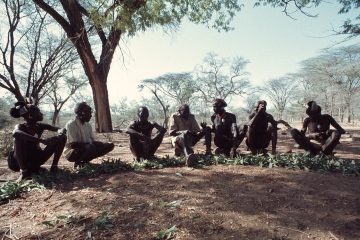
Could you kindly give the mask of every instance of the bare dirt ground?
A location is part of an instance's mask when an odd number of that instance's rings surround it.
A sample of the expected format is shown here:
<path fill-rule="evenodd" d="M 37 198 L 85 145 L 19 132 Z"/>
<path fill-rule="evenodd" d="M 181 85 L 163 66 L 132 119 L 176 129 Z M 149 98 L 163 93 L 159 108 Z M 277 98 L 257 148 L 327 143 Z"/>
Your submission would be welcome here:
<path fill-rule="evenodd" d="M 288 170 L 281 168 L 262 168 L 258 166 L 216 165 L 200 168 L 177 167 L 152 170 L 146 170 L 104 175 L 96 178 L 78 180 L 57 185 L 51 189 L 24 193 L 20 197 L 0 206 L 0 236 L 4 239 L 90 239 L 155 239 L 160 230 L 168 229 L 175 225 L 177 230 L 171 235 L 171 239 L 306 239 L 360 239 L 360 178 L 347 176 L 336 173 L 323 173 Z M 133 161 L 128 146 L 128 136 L 123 133 L 97 134 L 99 141 L 110 137 L 117 147 L 106 158 L 120 158 L 124 161 Z M 346 133 L 335 150 L 337 158 L 360 160 L 360 142 L 352 140 Z M 303 151 L 293 147 L 294 143 L 289 134 L 283 135 L 280 129 L 277 153 Z M 94 222 L 105 212 L 114 218 L 113 226 L 108 229 L 96 229 Z M 6 159 L 1 157 L 0 179 L 16 179 L 19 173 L 13 173 L 6 168 Z M 41 222 L 52 221 L 60 216 L 66 216 L 69 221 L 70 212 L 74 220 L 83 215 L 81 220 L 68 223 L 61 221 L 53 227 L 47 227 Z M 165 138 L 157 152 L 158 156 L 173 155 L 169 138 Z M 360 134 L 360 127 L 342 126 L 352 135 Z M 63 157 L 60 161 L 61 166 L 72 167 Z M 199 153 L 204 150 L 204 146 L 200 141 L 196 147 Z M 242 154 L 248 154 L 243 143 L 239 149 Z M 100 158 L 93 161 L 100 163 Z"/>

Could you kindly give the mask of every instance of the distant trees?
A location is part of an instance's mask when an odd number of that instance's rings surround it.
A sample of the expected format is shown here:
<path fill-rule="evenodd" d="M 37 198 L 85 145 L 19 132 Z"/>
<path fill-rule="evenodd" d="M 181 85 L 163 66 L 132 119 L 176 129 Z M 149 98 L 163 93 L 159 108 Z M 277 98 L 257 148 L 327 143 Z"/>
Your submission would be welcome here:
<path fill-rule="evenodd" d="M 179 105 L 183 103 L 190 104 L 193 99 L 193 96 L 196 90 L 195 82 L 191 73 L 189 71 L 184 73 L 171 73 L 165 74 L 154 79 L 148 79 L 142 80 L 140 85 L 137 87 L 141 91 L 147 88 L 154 96 L 154 97 L 163 110 L 164 119 L 163 122 L 163 126 L 167 126 L 167 122 L 169 117 L 169 110 L 170 104 Z"/>
<path fill-rule="evenodd" d="M 335 114 L 335 108 L 337 108 L 340 120 L 342 121 L 344 116 L 343 117 L 345 110 L 347 113 L 347 123 L 351 122 L 352 109 L 355 101 L 354 100 L 360 92 L 360 75 L 359 71 L 360 67 L 360 45 L 354 45 L 333 49 L 324 49 L 320 55 L 302 62 L 303 67 L 301 72 L 303 76 L 308 75 L 307 79 L 301 77 L 300 82 L 311 81 L 312 85 L 306 92 L 313 92 L 313 95 L 317 95 L 317 99 L 323 102 L 324 112 L 327 112 L 332 115 Z M 320 92 L 322 94 L 315 94 Z"/>
<path fill-rule="evenodd" d="M 210 104 L 214 98 L 220 98 L 230 102 L 233 96 L 240 96 L 245 95 L 250 87 L 250 83 L 248 78 L 249 74 L 246 70 L 246 66 L 250 62 L 241 57 L 236 57 L 230 63 L 230 60 L 223 58 L 219 58 L 216 53 L 210 52 L 205 57 L 203 60 L 203 65 L 198 65 L 195 70 L 196 87 L 196 91 L 199 92 L 201 97 L 205 103 Z"/>
<path fill-rule="evenodd" d="M 270 99 L 278 114 L 278 119 L 282 119 L 285 108 L 290 102 L 297 87 L 297 85 L 295 81 L 290 77 L 283 77 L 281 78 L 271 79 L 266 82 L 265 82 L 264 86 L 260 88 L 260 91 Z"/>

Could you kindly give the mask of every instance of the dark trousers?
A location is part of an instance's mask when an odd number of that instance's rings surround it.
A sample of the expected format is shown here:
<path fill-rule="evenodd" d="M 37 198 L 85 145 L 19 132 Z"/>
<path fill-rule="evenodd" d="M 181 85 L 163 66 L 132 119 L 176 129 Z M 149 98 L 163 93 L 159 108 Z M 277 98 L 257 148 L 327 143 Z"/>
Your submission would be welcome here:
<path fill-rule="evenodd" d="M 68 161 L 78 163 L 87 163 L 96 158 L 102 156 L 106 154 L 114 149 L 114 144 L 112 143 L 106 142 L 106 143 L 94 141 L 94 142 L 69 150 L 72 151 L 67 158 Z"/>
<path fill-rule="evenodd" d="M 145 159 L 153 158 L 156 151 L 162 142 L 164 136 L 166 132 L 166 129 L 163 129 L 163 131 L 157 131 L 157 132 L 148 144 L 142 137 L 132 134 L 130 136 L 130 149 L 133 155 L 139 160 L 141 157 Z"/>
<path fill-rule="evenodd" d="M 322 145 L 321 149 L 318 149 L 311 143 L 309 138 L 308 138 L 298 130 L 296 129 L 291 129 L 291 134 L 293 138 L 300 146 L 302 148 L 306 151 L 310 151 L 312 154 L 316 154 L 320 150 L 326 155 L 331 154 L 334 149 L 339 142 L 339 141 L 341 137 L 341 133 L 337 130 L 330 131 L 329 137 L 325 140 L 321 139 L 314 139 L 317 141 L 321 143 Z"/>

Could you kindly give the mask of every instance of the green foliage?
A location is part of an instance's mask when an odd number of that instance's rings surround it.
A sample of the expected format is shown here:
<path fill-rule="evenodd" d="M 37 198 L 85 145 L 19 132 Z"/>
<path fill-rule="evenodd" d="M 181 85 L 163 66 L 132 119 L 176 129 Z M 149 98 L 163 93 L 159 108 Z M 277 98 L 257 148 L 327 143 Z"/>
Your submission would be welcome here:
<path fill-rule="evenodd" d="M 28 180 L 23 180 L 20 182 L 10 182 L 10 181 L 3 183 L 0 187 L 0 202 L 4 201 L 6 199 L 11 199 L 16 197 L 22 192 L 28 192 L 35 189 L 45 189 L 45 187 L 37 182 L 36 181 Z"/>
<path fill-rule="evenodd" d="M 114 220 L 113 215 L 111 215 L 106 212 L 102 212 L 101 216 L 95 219 L 95 220 L 94 224 L 96 229 L 105 229 L 109 230 L 113 225 Z"/>
<path fill-rule="evenodd" d="M 166 167 L 173 167 L 182 166 L 186 163 L 184 157 L 174 158 L 167 156 L 160 159 L 144 160 L 129 163 L 123 162 L 119 159 L 105 160 L 100 164 L 89 164 L 82 168 L 70 171 L 69 169 L 62 170 L 57 174 L 46 173 L 41 175 L 33 176 L 33 180 L 24 180 L 19 183 L 11 182 L 7 182 L 1 185 L 0 190 L 0 201 L 18 196 L 19 193 L 29 191 L 33 189 L 41 189 L 48 188 L 65 181 L 72 181 L 78 178 L 86 177 L 87 178 L 96 177 L 102 174 L 114 173 L 128 171 L 137 171 L 145 169 L 160 169 Z M 200 168 L 204 166 L 223 164 L 228 165 L 256 165 L 262 167 L 266 167 L 270 168 L 281 167 L 288 169 L 323 172 L 333 172 L 340 173 L 351 176 L 360 176 L 360 161 L 352 161 L 328 157 L 329 156 L 311 156 L 307 154 L 296 153 L 291 155 L 285 154 L 271 155 L 267 156 L 261 155 L 254 155 L 238 156 L 233 159 L 229 159 L 223 155 L 217 156 L 204 156 L 200 155 L 196 156 L 195 167 Z M 177 201 L 169 203 L 165 201 L 163 206 L 173 208 L 181 205 Z"/>
<path fill-rule="evenodd" d="M 113 27 L 134 36 L 138 31 L 142 31 L 159 26 L 167 30 L 176 30 L 184 18 L 197 24 L 204 24 L 208 27 L 226 31 L 231 30 L 230 24 L 236 12 L 240 11 L 243 5 L 234 0 L 220 0 L 216 1 L 202 0 L 156 0 L 148 1 L 132 0 L 111 2 L 102 0 L 98 0 L 98 5 L 88 9 L 90 13 L 90 17 L 94 22 L 97 27 L 101 27 L 109 29 Z"/>
<path fill-rule="evenodd" d="M 164 230 L 158 232 L 156 238 L 157 239 L 165 239 L 166 236 L 166 239 L 170 239 L 173 232 L 177 231 L 178 229 L 177 230 L 176 225 L 173 225 L 171 228 Z"/>
<path fill-rule="evenodd" d="M 69 212 L 68 210 L 67 215 L 63 215 L 57 216 L 52 220 L 47 220 L 42 222 L 43 225 L 50 228 L 51 227 L 53 227 L 58 224 L 62 222 L 66 224 L 71 223 L 77 223 L 83 219 L 84 219 L 85 215 L 82 214 L 77 217 L 78 216 L 74 215 L 70 210 Z"/>

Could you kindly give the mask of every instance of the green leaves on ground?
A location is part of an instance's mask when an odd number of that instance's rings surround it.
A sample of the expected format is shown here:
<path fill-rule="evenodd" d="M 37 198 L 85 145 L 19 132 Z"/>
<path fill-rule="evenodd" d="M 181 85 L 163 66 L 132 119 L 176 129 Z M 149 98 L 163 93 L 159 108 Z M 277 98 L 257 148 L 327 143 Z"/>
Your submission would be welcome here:
<path fill-rule="evenodd" d="M 45 187 L 39 183 L 35 181 L 29 180 L 23 180 L 20 182 L 9 182 L 11 181 L 6 182 L 0 186 L 0 202 L 6 199 L 11 199 L 16 197 L 22 192 L 28 192 L 35 189 L 45 189 Z"/>
<path fill-rule="evenodd" d="M 18 196 L 19 193 L 29 191 L 33 189 L 37 189 L 50 188 L 57 184 L 67 181 L 72 181 L 77 178 L 85 177 L 87 178 L 96 177 L 102 174 L 123 172 L 126 171 L 137 171 L 145 169 L 157 169 L 167 167 L 171 167 L 184 166 L 186 160 L 182 157 L 178 158 L 171 158 L 167 156 L 161 159 L 143 160 L 139 162 L 124 162 L 119 159 L 111 159 L 105 160 L 100 164 L 89 164 L 80 169 L 74 170 L 65 169 L 56 174 L 46 173 L 39 175 L 33 177 L 33 180 L 25 180 L 19 183 L 11 182 L 6 182 L 0 186 L 0 201 Z M 270 155 L 266 156 L 262 155 L 254 155 L 238 156 L 233 159 L 229 159 L 223 155 L 217 156 L 204 156 L 200 155 L 196 156 L 195 167 L 197 168 L 205 166 L 221 164 L 232 165 L 255 165 L 272 168 L 279 167 L 283 167 L 287 169 L 296 169 L 308 171 L 329 172 L 333 172 L 342 173 L 343 175 L 360 176 L 360 161 L 338 159 L 326 156 L 311 156 L 307 154 L 296 153 L 291 155 L 286 154 Z M 180 177 L 177 173 L 175 174 Z"/>
<path fill-rule="evenodd" d="M 84 214 L 80 214 L 79 216 L 74 215 L 70 210 L 69 212 L 68 210 L 67 215 L 64 215 L 56 216 L 54 219 L 45 221 L 42 222 L 43 225 L 49 227 L 53 227 L 58 224 L 62 222 L 66 224 L 71 223 L 77 223 L 82 220 L 83 220 L 85 216 Z"/>
<path fill-rule="evenodd" d="M 176 225 L 173 225 L 171 228 L 164 230 L 158 232 L 156 238 L 157 239 L 165 239 L 166 236 L 166 239 L 170 239 L 173 232 L 177 231 L 178 229 L 177 230 Z"/>
<path fill-rule="evenodd" d="M 113 227 L 114 217 L 106 212 L 102 212 L 101 216 L 95 219 L 95 223 L 94 224 L 96 229 L 106 229 L 108 230 Z"/>

